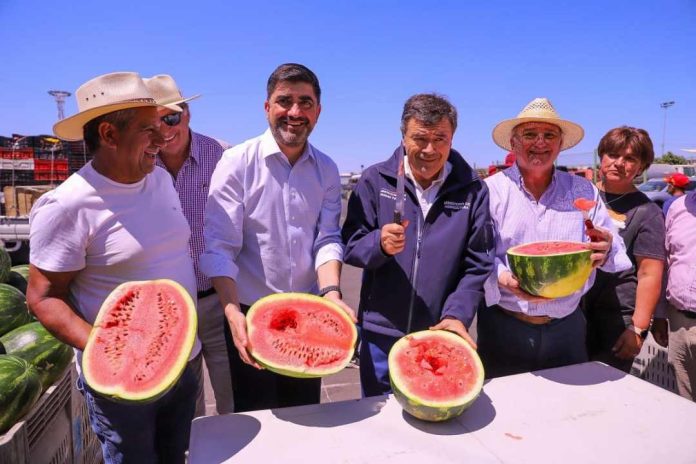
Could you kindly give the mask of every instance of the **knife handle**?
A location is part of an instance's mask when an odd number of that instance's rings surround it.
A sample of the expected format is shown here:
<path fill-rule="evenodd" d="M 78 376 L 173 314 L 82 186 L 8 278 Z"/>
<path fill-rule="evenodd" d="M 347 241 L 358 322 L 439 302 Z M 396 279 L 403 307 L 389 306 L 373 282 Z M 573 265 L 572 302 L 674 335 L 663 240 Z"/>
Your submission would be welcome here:
<path fill-rule="evenodd" d="M 403 223 L 402 222 L 402 217 L 400 212 L 398 211 L 394 211 L 393 222 L 399 224 Z"/>

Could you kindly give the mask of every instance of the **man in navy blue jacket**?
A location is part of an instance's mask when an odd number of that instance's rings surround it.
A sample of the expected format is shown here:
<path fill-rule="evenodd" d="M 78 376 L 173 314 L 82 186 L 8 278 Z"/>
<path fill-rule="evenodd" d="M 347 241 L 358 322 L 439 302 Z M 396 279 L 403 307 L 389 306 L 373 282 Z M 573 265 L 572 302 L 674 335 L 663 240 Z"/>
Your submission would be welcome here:
<path fill-rule="evenodd" d="M 433 94 L 419 94 L 408 99 L 404 106 L 401 123 L 402 143 L 388 160 L 372 166 L 364 171 L 349 200 L 347 217 L 342 230 L 345 247 L 344 262 L 364 269 L 359 310 L 361 334 L 360 373 L 364 397 L 390 392 L 387 358 L 391 346 L 405 334 L 429 328 L 449 330 L 460 335 L 476 347 L 467 330 L 484 295 L 483 284 L 493 268 L 493 236 L 487 188 L 458 152 L 450 148 L 457 123 L 457 110 L 443 97 Z M 401 221 L 396 223 L 397 175 L 401 164 L 405 175 L 405 198 Z"/>

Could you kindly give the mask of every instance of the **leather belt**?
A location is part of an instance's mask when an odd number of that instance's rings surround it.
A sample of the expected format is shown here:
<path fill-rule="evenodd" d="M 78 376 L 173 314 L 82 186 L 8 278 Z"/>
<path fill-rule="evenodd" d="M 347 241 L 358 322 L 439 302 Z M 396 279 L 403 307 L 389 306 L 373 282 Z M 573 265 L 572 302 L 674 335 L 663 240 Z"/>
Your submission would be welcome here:
<path fill-rule="evenodd" d="M 687 310 L 676 310 L 684 316 L 691 319 L 696 319 L 696 312 Z"/>
<path fill-rule="evenodd" d="M 521 321 L 534 325 L 543 325 L 551 322 L 556 319 L 546 315 L 540 316 L 534 316 L 519 312 L 508 310 L 497 305 L 496 306 L 499 310 Z"/>
<path fill-rule="evenodd" d="M 216 288 L 212 287 L 207 290 L 197 292 L 197 299 L 199 299 L 199 300 L 214 294 L 215 293 L 215 289 Z"/>

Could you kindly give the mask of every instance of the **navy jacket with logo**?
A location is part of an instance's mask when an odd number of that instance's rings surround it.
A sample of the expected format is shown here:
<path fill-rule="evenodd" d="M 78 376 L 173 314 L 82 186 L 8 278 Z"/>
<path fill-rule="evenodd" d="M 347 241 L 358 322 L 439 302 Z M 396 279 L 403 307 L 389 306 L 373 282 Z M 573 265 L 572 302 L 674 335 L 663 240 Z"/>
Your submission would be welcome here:
<path fill-rule="evenodd" d="M 451 150 L 448 160 L 453 168 L 440 189 L 428 215 L 424 218 L 411 181 L 407 177 L 404 218 L 411 221 L 406 230 L 406 246 L 402 252 L 394 256 L 387 255 L 381 250 L 380 235 L 382 226 L 393 222 L 396 188 L 396 172 L 404 151 L 400 146 L 387 161 L 372 166 L 364 171 L 349 199 L 347 217 L 342 229 L 345 246 L 344 262 L 364 269 L 359 308 L 359 321 L 364 329 L 386 335 L 398 337 L 417 330 L 424 330 L 446 317 L 454 317 L 469 327 L 484 294 L 483 285 L 493 267 L 493 235 L 487 188 L 458 152 Z"/>

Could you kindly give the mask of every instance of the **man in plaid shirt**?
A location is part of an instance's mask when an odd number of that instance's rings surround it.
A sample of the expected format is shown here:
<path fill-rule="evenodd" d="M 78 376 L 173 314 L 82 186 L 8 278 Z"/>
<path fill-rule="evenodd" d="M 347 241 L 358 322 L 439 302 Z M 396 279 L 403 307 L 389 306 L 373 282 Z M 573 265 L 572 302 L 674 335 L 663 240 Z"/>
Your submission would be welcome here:
<path fill-rule="evenodd" d="M 202 344 L 202 352 L 210 377 L 215 396 L 217 412 L 221 414 L 233 412 L 233 401 L 230 370 L 224 334 L 224 313 L 210 281 L 199 269 L 199 257 L 204 249 L 203 229 L 205 205 L 212 173 L 227 146 L 216 140 L 190 130 L 189 125 L 191 115 L 187 102 L 201 95 L 185 98 L 170 75 L 157 75 L 144 81 L 158 103 L 163 106 L 157 109 L 162 122 L 161 129 L 165 144 L 159 153 L 157 164 L 165 169 L 172 175 L 175 188 L 179 196 L 184 214 L 191 228 L 190 252 L 193 259 L 197 285 L 198 334 Z M 205 407 L 203 396 L 202 365 L 198 369 L 200 379 L 196 410 L 196 416 L 205 415 Z"/>

